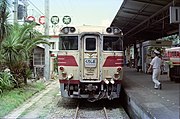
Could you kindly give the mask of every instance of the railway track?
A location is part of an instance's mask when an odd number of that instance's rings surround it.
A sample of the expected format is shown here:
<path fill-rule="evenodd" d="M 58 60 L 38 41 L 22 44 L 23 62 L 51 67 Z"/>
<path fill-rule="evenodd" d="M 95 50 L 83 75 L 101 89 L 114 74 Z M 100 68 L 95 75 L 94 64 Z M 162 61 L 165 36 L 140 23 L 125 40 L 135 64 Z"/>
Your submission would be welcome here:
<path fill-rule="evenodd" d="M 93 103 L 88 106 L 87 107 L 87 102 L 86 104 L 82 104 L 82 102 L 79 102 L 77 105 L 74 117 L 74 119 L 129 119 L 129 118 L 123 109 L 117 108 L 109 108 L 107 105 L 107 108 L 104 104 L 98 103 L 100 104 L 95 104 Z"/>
<path fill-rule="evenodd" d="M 77 106 L 75 114 L 74 119 L 86 118 L 89 119 L 87 118 L 99 118 L 108 119 L 107 110 L 106 112 L 106 107 L 102 107 L 104 108 L 101 110 L 96 111 L 98 110 L 95 110 L 95 114 L 97 114 L 99 112 L 100 116 L 99 114 L 98 117 L 96 116 L 98 115 L 93 115 L 92 112 L 88 111 L 84 111 L 83 109 L 83 112 L 81 112 L 82 110 L 79 109 L 79 106 Z M 102 113 L 103 112 L 105 113 Z"/>

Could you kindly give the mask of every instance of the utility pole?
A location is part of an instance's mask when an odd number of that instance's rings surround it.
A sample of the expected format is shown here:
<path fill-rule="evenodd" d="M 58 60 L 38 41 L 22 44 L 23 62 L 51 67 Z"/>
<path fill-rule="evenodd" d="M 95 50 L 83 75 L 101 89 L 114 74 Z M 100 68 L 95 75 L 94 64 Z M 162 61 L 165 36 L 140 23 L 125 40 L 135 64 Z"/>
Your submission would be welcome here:
<path fill-rule="evenodd" d="M 47 81 L 48 80 L 50 79 L 50 56 L 49 49 L 49 45 L 45 44 L 45 64 L 44 71 L 44 75 Z M 48 36 L 49 34 L 49 0 L 45 0 L 45 32 L 44 30 L 45 34 L 46 35 Z"/>
<path fill-rule="evenodd" d="M 18 11 L 17 13 L 18 9 L 18 0 L 14 0 L 13 5 L 14 3 L 14 12 L 13 10 L 14 14 L 14 23 L 17 23 L 17 17 Z"/>

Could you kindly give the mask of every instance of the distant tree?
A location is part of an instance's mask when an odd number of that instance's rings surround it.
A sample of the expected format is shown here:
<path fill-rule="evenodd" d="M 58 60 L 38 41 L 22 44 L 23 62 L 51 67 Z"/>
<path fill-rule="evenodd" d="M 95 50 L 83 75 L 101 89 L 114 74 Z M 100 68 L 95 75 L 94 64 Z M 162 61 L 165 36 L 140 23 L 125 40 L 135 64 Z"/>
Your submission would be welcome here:
<path fill-rule="evenodd" d="M 9 0 L 0 0 L 0 45 L 2 41 L 7 34 L 8 30 L 8 28 L 7 19 L 9 14 L 8 9 L 8 4 L 9 6 L 8 1 Z"/>

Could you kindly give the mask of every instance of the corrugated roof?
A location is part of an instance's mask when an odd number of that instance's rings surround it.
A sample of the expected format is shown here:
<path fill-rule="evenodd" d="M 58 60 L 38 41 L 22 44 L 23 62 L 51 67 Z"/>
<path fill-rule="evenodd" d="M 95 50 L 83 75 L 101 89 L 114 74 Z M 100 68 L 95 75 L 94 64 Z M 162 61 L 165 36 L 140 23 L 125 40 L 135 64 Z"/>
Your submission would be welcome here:
<path fill-rule="evenodd" d="M 170 24 L 169 19 L 169 7 L 172 6 L 180 6 L 180 0 L 124 0 L 119 10 L 111 24 L 111 26 L 115 26 L 121 28 L 124 34 L 124 40 L 125 45 L 131 44 L 137 42 L 156 39 L 170 34 L 177 33 L 178 31 L 178 24 Z"/>

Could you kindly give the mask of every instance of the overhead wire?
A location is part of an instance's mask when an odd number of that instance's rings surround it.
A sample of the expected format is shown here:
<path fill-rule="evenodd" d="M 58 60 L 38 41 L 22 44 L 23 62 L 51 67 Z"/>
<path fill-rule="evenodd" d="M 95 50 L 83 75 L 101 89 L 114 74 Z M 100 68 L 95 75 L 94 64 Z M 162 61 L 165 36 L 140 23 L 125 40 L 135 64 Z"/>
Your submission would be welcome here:
<path fill-rule="evenodd" d="M 28 0 L 30 4 L 38 10 L 42 15 L 46 16 L 34 3 L 29 0 Z M 51 20 L 49 18 L 46 19 Z"/>

